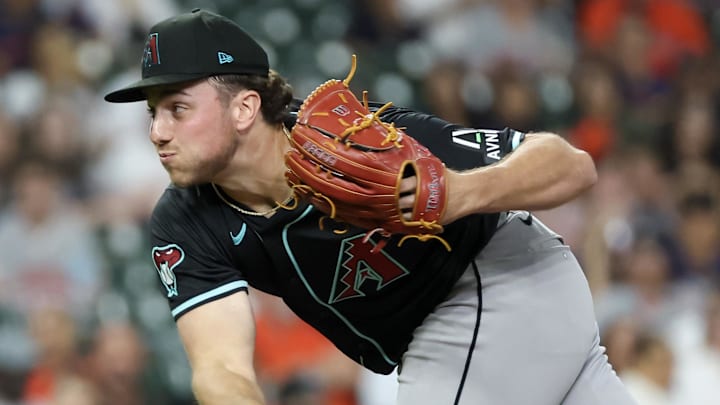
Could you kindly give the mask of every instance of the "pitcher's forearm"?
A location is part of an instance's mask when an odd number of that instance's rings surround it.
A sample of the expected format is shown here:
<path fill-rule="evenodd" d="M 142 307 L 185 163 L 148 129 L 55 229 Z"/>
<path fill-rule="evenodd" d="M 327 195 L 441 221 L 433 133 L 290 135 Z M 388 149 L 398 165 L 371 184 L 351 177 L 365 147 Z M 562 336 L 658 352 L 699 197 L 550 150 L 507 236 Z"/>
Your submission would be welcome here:
<path fill-rule="evenodd" d="M 518 149 L 497 164 L 461 173 L 449 173 L 449 199 L 447 218 L 451 220 L 473 213 L 485 213 L 512 210 L 529 210 L 548 209 L 562 204 L 574 198 L 595 183 L 597 176 L 594 163 L 588 154 L 573 147 L 559 136 L 548 133 L 529 135 Z"/>
<path fill-rule="evenodd" d="M 215 369 L 214 371 L 194 372 L 192 382 L 193 392 L 197 400 L 200 405 L 266 405 L 262 392 L 256 382 L 240 375 L 227 370 L 220 371 Z"/>

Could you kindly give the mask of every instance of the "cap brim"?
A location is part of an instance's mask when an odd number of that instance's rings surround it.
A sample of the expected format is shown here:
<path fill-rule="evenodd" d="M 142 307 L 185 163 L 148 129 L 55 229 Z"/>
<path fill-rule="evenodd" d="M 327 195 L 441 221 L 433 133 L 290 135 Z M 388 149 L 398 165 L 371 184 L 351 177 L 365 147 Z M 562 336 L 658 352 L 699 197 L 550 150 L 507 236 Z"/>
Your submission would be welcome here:
<path fill-rule="evenodd" d="M 179 83 L 196 80 L 208 76 L 208 73 L 199 73 L 195 74 L 180 74 L 162 75 L 150 77 L 131 84 L 125 87 L 107 94 L 104 98 L 105 101 L 116 103 L 121 103 L 142 101 L 147 99 L 146 89 L 154 86 L 174 84 Z"/>

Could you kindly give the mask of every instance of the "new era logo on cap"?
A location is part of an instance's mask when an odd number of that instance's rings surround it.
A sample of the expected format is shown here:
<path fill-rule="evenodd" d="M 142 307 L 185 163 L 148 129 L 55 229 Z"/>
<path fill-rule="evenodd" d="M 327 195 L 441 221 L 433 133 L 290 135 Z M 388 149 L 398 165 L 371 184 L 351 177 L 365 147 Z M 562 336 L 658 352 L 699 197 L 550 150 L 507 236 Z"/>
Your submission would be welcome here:
<path fill-rule="evenodd" d="M 230 63 L 234 61 L 234 58 L 230 55 L 221 51 L 218 51 L 217 54 L 219 63 L 222 64 Z"/>

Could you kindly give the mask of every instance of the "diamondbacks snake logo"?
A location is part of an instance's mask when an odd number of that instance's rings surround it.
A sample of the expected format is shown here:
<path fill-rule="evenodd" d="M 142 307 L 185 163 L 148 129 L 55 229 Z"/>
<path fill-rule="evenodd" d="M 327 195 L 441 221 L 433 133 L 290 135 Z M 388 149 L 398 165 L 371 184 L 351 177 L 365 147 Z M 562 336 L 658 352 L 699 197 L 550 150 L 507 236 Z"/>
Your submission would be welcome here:
<path fill-rule="evenodd" d="M 376 253 L 370 252 L 375 244 L 371 239 L 365 243 L 361 239 L 366 235 L 362 234 L 351 238 L 343 240 L 338 264 L 330 297 L 330 304 L 349 299 L 365 296 L 367 289 L 374 287 L 364 285 L 369 282 L 375 282 L 374 290 L 379 291 L 394 281 L 408 274 L 410 272 L 382 250 Z"/>
<path fill-rule="evenodd" d="M 152 256 L 157 271 L 163 284 L 167 291 L 167 298 L 178 295 L 176 278 L 174 270 L 185 258 L 185 253 L 177 244 L 170 244 L 162 247 L 154 247 L 152 250 Z"/>

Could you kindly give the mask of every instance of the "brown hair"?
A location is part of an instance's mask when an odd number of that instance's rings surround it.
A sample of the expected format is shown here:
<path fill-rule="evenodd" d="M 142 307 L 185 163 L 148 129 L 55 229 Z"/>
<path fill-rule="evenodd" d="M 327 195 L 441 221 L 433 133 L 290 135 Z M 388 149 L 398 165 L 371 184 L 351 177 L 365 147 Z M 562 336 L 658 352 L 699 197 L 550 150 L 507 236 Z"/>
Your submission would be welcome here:
<path fill-rule="evenodd" d="M 287 114 L 287 108 L 293 98 L 292 88 L 285 78 L 275 71 L 271 69 L 268 76 L 233 74 L 212 76 L 208 79 L 210 84 L 218 90 L 222 102 L 226 104 L 241 90 L 253 90 L 258 92 L 262 100 L 261 111 L 263 117 L 268 123 L 275 124 L 279 124 L 283 122 Z"/>

